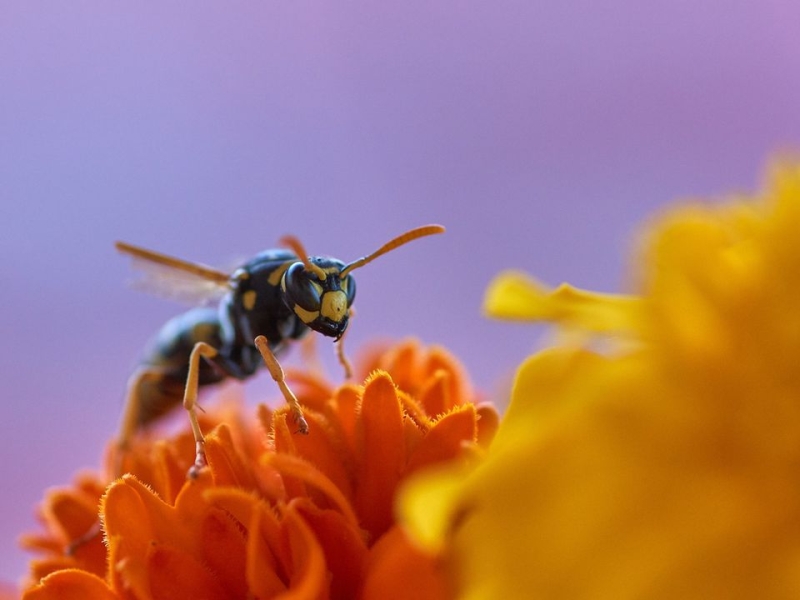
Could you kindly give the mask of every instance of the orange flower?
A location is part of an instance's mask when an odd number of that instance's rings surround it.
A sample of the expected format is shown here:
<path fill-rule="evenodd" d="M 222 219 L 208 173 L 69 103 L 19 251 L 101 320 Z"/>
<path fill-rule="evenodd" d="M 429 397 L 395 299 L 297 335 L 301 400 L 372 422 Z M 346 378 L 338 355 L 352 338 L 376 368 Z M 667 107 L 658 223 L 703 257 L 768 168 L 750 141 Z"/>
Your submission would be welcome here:
<path fill-rule="evenodd" d="M 396 489 L 409 475 L 433 464 L 467 462 L 493 437 L 499 419 L 491 406 L 477 404 L 459 364 L 441 348 L 424 349 L 414 340 L 374 353 L 364 362 L 370 374 L 362 386 L 346 384 L 336 389 L 318 376 L 305 372 L 292 372 L 293 389 L 304 406 L 311 431 L 308 436 L 295 435 L 287 410 L 258 407 L 256 418 L 247 418 L 238 404 L 226 403 L 204 418 L 208 466 L 195 481 L 184 476 L 194 457 L 194 443 L 188 428 L 164 440 L 141 435 L 124 463 L 128 474 L 107 486 L 98 478 L 82 474 L 72 488 L 53 491 L 47 494 L 41 512 L 45 533 L 24 537 L 24 546 L 45 556 L 33 561 L 26 599 L 73 598 L 103 599 L 216 598 L 446 598 L 452 594 L 440 559 L 427 555 L 412 545 L 393 518 Z M 97 536 L 67 555 L 64 548 L 87 531 L 96 520 L 98 502 L 106 543 Z"/>

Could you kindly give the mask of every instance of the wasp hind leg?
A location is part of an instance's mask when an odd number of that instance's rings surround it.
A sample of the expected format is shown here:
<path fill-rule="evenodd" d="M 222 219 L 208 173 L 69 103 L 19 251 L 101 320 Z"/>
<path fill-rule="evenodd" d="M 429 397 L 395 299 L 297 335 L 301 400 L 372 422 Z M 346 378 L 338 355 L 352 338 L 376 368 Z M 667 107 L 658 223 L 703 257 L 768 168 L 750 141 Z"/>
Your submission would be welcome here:
<path fill-rule="evenodd" d="M 141 428 L 143 421 L 147 421 L 147 409 L 143 410 L 142 401 L 142 394 L 143 386 L 148 383 L 157 383 L 162 379 L 163 373 L 159 370 L 146 367 L 139 367 L 131 376 L 128 381 L 124 412 L 118 436 L 113 449 L 113 454 L 110 461 L 111 479 L 116 479 L 122 476 L 124 472 L 124 460 L 136 432 Z M 67 543 L 65 550 L 66 556 L 73 556 L 84 546 L 102 535 L 102 525 L 99 517 L 85 533 Z"/>
<path fill-rule="evenodd" d="M 148 396 L 144 389 L 149 384 L 157 384 L 165 377 L 161 370 L 151 367 L 139 367 L 131 376 L 128 381 L 125 405 L 123 416 L 112 462 L 112 475 L 115 479 L 122 476 L 124 472 L 124 458 L 129 449 L 134 435 L 141 429 L 143 425 L 153 420 L 158 413 L 167 411 L 172 404 L 165 402 L 157 402 L 160 406 L 144 406 L 143 403 Z"/>
<path fill-rule="evenodd" d="M 270 349 L 266 336 L 260 335 L 255 338 L 254 343 L 257 349 L 258 349 L 271 376 L 278 386 L 286 401 L 289 406 L 295 421 L 298 427 L 298 432 L 302 434 L 308 434 L 308 424 L 305 418 L 301 407 L 296 397 L 286 383 L 283 369 Z"/>

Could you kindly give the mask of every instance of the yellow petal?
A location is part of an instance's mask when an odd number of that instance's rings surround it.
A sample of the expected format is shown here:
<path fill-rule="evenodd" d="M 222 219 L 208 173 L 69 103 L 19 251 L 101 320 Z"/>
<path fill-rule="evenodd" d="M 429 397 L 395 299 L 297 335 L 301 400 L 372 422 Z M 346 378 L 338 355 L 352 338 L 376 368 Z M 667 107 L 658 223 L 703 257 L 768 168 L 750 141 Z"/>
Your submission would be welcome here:
<path fill-rule="evenodd" d="M 466 469 L 447 466 L 427 469 L 412 477 L 404 483 L 399 492 L 397 506 L 398 522 L 402 523 L 416 543 L 427 552 L 434 554 L 440 554 L 446 546 L 462 497 L 465 476 L 470 472 Z"/>
<path fill-rule="evenodd" d="M 531 321 L 547 320 L 588 331 L 602 333 L 631 331 L 639 319 L 640 301 L 630 296 L 594 293 L 563 284 L 554 290 L 547 288 L 531 277 L 518 271 L 508 271 L 498 275 L 488 288 L 484 303 L 484 309 L 487 314 L 496 318 Z"/>

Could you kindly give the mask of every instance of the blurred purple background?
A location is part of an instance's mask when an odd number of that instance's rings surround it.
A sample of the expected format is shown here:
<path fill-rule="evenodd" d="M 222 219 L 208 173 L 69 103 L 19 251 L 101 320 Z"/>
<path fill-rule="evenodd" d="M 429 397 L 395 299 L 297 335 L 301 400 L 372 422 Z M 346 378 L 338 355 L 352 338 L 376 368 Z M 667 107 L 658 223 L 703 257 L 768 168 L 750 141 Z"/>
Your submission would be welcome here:
<path fill-rule="evenodd" d="M 119 419 L 124 384 L 143 344 L 160 324 L 183 307 L 127 289 L 128 262 L 112 250 L 117 238 L 206 263 L 224 265 L 274 244 L 289 231 L 304 240 L 309 251 L 354 260 L 406 228 L 429 222 L 444 223 L 449 233 L 415 243 L 358 272 L 358 313 L 348 338 L 351 354 L 366 338 L 414 334 L 449 347 L 464 360 L 477 384 L 491 394 L 535 344 L 535 328 L 485 321 L 479 310 L 486 283 L 503 267 L 524 267 L 546 281 L 612 291 L 621 285 L 631 229 L 655 208 L 677 197 L 751 188 L 759 182 L 767 156 L 800 143 L 800 4 L 775 0 L 645 3 L 633 0 L 606 2 L 208 2 L 137 5 L 91 0 L 62 3 L 5 0 L 0 6 L 0 311 L 2 398 L 0 421 L 0 579 L 15 580 L 24 572 L 26 556 L 15 547 L 16 536 L 33 526 L 32 511 L 46 487 L 69 482 L 77 468 L 95 466 Z M 271 381 L 260 378 L 255 395 L 278 396 Z"/>

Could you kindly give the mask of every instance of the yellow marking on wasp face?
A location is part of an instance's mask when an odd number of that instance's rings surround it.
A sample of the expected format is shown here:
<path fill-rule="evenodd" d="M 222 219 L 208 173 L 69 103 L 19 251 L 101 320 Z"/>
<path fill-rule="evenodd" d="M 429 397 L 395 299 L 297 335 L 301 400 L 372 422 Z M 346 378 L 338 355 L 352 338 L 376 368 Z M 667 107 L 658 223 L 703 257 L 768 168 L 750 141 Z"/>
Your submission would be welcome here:
<path fill-rule="evenodd" d="M 347 310 L 347 302 L 345 293 L 340 290 L 326 292 L 322 297 L 321 302 L 321 315 L 335 322 L 340 322 L 346 314 Z"/>
<path fill-rule="evenodd" d="M 310 283 L 313 287 L 317 295 L 321 297 L 323 294 L 324 290 L 321 284 L 315 281 L 311 280 L 309 280 Z"/>
<path fill-rule="evenodd" d="M 285 285 L 283 285 L 282 280 L 283 275 L 289 267 L 293 264 L 299 261 L 292 259 L 282 264 L 278 267 L 269 275 L 268 279 L 268 283 L 273 286 L 277 286 L 280 281 L 285 291 Z"/>
<path fill-rule="evenodd" d="M 305 309 L 298 305 L 295 305 L 293 309 L 296 315 L 306 324 L 312 323 L 315 319 L 319 317 L 320 311 L 310 311 Z"/>
<path fill-rule="evenodd" d="M 255 290 L 249 290 L 243 294 L 242 298 L 242 302 L 245 309 L 249 311 L 253 310 L 257 298 L 257 294 Z"/>

